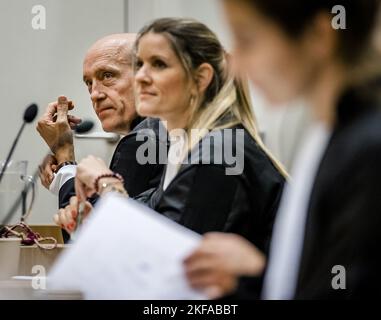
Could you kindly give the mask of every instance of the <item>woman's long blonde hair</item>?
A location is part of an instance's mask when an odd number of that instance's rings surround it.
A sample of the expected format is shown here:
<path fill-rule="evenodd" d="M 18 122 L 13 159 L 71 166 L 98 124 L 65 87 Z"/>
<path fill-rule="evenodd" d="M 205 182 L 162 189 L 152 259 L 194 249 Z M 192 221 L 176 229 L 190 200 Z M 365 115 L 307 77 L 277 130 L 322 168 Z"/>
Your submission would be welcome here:
<path fill-rule="evenodd" d="M 195 72 L 202 63 L 207 63 L 212 66 L 214 71 L 212 79 L 204 94 L 191 99 L 190 106 L 190 117 L 187 122 L 187 131 L 189 136 L 191 129 L 208 129 L 206 131 L 225 129 L 238 125 L 242 125 L 271 160 L 274 165 L 284 177 L 289 177 L 283 166 L 264 145 L 258 131 L 255 117 L 249 96 L 247 82 L 241 78 L 233 76 L 229 66 L 227 55 L 215 34 L 205 25 L 193 19 L 175 18 L 162 18 L 156 20 L 144 27 L 138 34 L 135 46 L 136 50 L 140 39 L 149 32 L 160 34 L 167 38 L 189 77 L 195 81 Z M 197 140 L 190 138 L 189 151 L 202 139 L 202 134 Z"/>

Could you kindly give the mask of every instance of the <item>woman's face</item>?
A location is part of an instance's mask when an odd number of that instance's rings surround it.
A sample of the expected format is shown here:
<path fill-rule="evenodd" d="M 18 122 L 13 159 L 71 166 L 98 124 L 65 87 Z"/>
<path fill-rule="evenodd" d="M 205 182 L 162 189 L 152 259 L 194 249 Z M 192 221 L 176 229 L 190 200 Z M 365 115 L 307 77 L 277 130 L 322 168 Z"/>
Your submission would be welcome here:
<path fill-rule="evenodd" d="M 252 82 L 265 96 L 270 103 L 275 104 L 282 104 L 290 101 L 305 93 L 314 78 L 316 70 L 314 58 L 305 40 L 292 40 L 274 23 L 262 15 L 257 11 L 240 1 L 225 0 L 224 5 L 225 11 L 233 33 L 235 50 L 234 48 L 235 61 L 239 70 L 248 72 L 250 78 Z"/>
<path fill-rule="evenodd" d="M 185 125 L 189 110 L 190 92 L 190 81 L 179 59 L 172 48 L 170 43 L 164 35 L 153 33 L 148 33 L 141 38 L 138 45 L 136 65 L 135 84 L 137 103 L 137 110 L 140 115 L 145 116 L 156 117 L 176 124 L 177 128 Z"/>

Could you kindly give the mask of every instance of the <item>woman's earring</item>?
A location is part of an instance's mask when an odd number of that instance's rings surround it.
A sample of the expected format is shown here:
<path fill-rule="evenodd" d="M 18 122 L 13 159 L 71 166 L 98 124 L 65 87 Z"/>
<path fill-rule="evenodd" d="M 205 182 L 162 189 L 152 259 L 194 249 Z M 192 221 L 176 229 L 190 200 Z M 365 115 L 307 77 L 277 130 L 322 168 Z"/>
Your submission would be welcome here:
<path fill-rule="evenodd" d="M 193 107 L 195 102 L 195 97 L 196 96 L 192 95 L 190 97 L 190 102 L 189 102 L 191 107 Z"/>

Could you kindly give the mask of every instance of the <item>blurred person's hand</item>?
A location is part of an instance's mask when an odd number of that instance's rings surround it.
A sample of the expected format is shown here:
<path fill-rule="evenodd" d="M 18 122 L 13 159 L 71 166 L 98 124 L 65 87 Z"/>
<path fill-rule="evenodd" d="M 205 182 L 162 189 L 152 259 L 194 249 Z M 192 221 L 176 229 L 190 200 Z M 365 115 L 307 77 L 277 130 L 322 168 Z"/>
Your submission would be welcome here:
<path fill-rule="evenodd" d="M 70 197 L 70 203 L 64 209 L 60 209 L 57 214 L 54 215 L 54 222 L 59 226 L 64 229 L 69 233 L 72 233 L 77 228 L 77 224 L 76 220 L 78 215 L 79 202 L 77 196 Z M 92 205 L 86 200 L 84 207 L 83 215 L 82 218 L 82 222 L 89 215 L 92 209 Z"/>
<path fill-rule="evenodd" d="M 39 177 L 42 184 L 46 189 L 49 189 L 50 185 L 52 182 L 54 178 L 54 172 L 58 164 L 57 160 L 54 156 L 49 154 L 45 157 L 43 161 L 39 167 Z"/>
<path fill-rule="evenodd" d="M 266 261 L 264 254 L 248 241 L 239 235 L 213 232 L 214 233 L 208 233 L 204 236 L 200 245 L 193 253 L 184 260 L 185 272 L 190 285 L 196 289 L 202 290 L 210 298 L 214 299 L 232 293 L 236 289 L 238 277 L 243 276 L 258 276 L 263 272 Z"/>
<path fill-rule="evenodd" d="M 68 115 L 68 111 L 74 108 L 72 101 L 68 101 L 65 96 L 60 96 L 57 101 L 49 104 L 43 116 L 39 120 L 36 128 L 51 150 L 56 158 L 58 163 L 61 163 L 67 161 L 74 161 L 74 152 L 72 128 L 73 128 L 82 121 L 80 119 L 74 116 Z"/>

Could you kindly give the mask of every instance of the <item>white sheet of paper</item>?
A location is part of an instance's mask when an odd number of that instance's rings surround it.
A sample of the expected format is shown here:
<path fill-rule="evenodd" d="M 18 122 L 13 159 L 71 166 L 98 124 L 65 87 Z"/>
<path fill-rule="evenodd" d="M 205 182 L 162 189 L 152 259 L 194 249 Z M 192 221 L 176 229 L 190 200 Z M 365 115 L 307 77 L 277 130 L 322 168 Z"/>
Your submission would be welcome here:
<path fill-rule="evenodd" d="M 70 249 L 62 253 L 57 262 L 53 267 L 48 277 L 48 289 L 59 290 L 80 290 L 83 294 L 85 299 L 207 299 L 204 295 L 190 288 L 185 278 L 182 260 L 199 244 L 201 236 L 164 217 L 134 200 L 125 198 L 116 194 L 107 194 L 97 205 L 89 218 L 78 232 L 77 239 Z"/>

